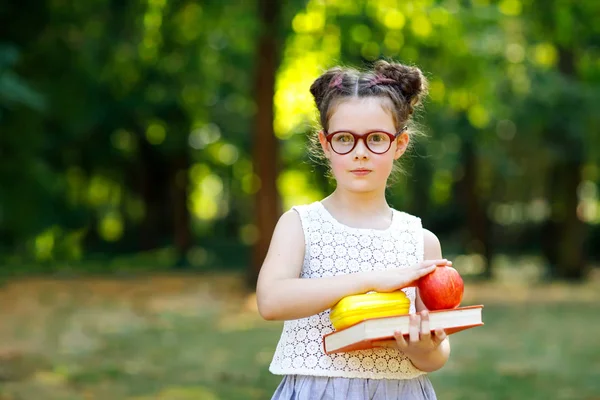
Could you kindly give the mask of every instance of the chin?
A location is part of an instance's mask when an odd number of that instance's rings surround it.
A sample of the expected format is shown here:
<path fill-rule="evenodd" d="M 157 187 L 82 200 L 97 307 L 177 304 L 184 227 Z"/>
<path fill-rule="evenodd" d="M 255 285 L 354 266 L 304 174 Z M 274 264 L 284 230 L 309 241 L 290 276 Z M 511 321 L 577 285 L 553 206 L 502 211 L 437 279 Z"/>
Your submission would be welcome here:
<path fill-rule="evenodd" d="M 344 186 L 345 189 L 351 192 L 360 193 L 367 193 L 372 192 L 378 190 L 378 187 L 368 182 L 353 182 Z"/>

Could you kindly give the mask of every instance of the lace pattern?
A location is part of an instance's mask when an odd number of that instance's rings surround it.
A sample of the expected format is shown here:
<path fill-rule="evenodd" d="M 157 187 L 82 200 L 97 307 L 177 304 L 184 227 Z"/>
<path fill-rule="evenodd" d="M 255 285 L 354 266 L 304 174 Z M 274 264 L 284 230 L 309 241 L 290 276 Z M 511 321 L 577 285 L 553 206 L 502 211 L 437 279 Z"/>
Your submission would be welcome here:
<path fill-rule="evenodd" d="M 347 274 L 362 271 L 382 270 L 410 266 L 422 261 L 423 257 L 423 237 L 420 219 L 405 213 L 394 210 L 391 224 L 386 230 L 363 229 L 349 227 L 340 223 L 330 214 L 319 201 L 305 206 L 297 206 L 293 208 L 300 215 L 305 239 L 305 254 L 301 277 L 307 279 Z M 324 335 L 333 331 L 329 318 L 329 309 L 318 314 L 297 320 L 285 321 L 282 334 L 269 369 L 274 374 L 289 375 L 294 374 L 354 378 L 391 379 L 409 379 L 425 374 L 414 366 L 404 354 L 395 349 L 381 348 L 328 355 L 324 353 L 322 339 Z M 411 302 L 410 313 L 415 312 L 415 288 L 404 289 Z"/>

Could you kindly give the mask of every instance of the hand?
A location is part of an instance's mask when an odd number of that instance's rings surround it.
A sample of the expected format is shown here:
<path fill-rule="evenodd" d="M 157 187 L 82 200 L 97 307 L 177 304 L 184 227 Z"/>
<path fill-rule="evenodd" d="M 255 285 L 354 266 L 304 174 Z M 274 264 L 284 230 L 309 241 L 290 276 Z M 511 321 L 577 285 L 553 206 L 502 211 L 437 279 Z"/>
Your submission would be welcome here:
<path fill-rule="evenodd" d="M 409 331 L 404 333 L 408 333 L 408 341 L 404 337 L 403 332 L 397 331 L 394 334 L 394 340 L 388 341 L 380 341 L 374 345 L 381 347 L 395 347 L 406 354 L 411 359 L 414 357 L 419 358 L 427 355 L 436 350 L 445 339 L 447 335 L 443 329 L 436 329 L 432 335 L 430 328 L 429 319 L 429 315 L 428 311 L 424 310 L 421 315 L 415 314 L 410 315 Z"/>
<path fill-rule="evenodd" d="M 445 259 L 441 259 L 437 260 L 424 260 L 423 262 L 407 268 L 397 268 L 378 272 L 375 278 L 375 282 L 372 289 L 377 292 L 390 292 L 401 289 L 405 287 L 413 285 L 418 279 L 434 271 L 437 266 L 451 266 L 452 262 Z"/>

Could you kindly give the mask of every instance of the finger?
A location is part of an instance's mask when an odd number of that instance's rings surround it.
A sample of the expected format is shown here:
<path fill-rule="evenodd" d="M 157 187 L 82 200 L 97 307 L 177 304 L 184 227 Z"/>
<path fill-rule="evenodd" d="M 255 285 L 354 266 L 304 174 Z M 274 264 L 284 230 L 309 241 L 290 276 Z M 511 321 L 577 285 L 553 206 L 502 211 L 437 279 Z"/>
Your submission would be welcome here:
<path fill-rule="evenodd" d="M 443 265 L 447 264 L 448 260 L 446 259 L 437 259 L 433 260 L 425 260 L 421 263 L 421 267 L 426 268 L 424 267 L 428 267 L 432 265 Z"/>
<path fill-rule="evenodd" d="M 421 263 L 421 267 L 424 267 L 428 266 L 432 264 L 438 266 L 452 266 L 453 262 L 449 260 L 445 259 L 440 259 L 436 260 L 425 260 Z"/>
<path fill-rule="evenodd" d="M 421 330 L 420 329 L 421 340 L 428 340 L 431 336 L 430 323 L 429 314 L 427 310 L 423 310 L 421 313 L 421 322 L 420 326 Z"/>
<path fill-rule="evenodd" d="M 419 316 L 415 314 L 411 314 L 410 316 L 409 329 L 409 340 L 412 344 L 419 341 L 419 336 L 420 330 L 419 325 Z"/>
<path fill-rule="evenodd" d="M 437 345 L 441 344 L 447 337 L 447 335 L 445 331 L 443 329 L 439 328 L 435 330 L 434 334 L 433 339 L 436 344 Z"/>
<path fill-rule="evenodd" d="M 415 272 L 415 279 L 418 279 L 434 271 L 437 267 L 436 265 L 430 265 L 429 267 L 423 268 L 416 271 Z"/>
<path fill-rule="evenodd" d="M 394 337 L 396 341 L 397 347 L 401 350 L 405 350 L 408 345 L 408 344 L 405 339 L 404 336 L 401 331 L 395 331 L 394 333 Z"/>

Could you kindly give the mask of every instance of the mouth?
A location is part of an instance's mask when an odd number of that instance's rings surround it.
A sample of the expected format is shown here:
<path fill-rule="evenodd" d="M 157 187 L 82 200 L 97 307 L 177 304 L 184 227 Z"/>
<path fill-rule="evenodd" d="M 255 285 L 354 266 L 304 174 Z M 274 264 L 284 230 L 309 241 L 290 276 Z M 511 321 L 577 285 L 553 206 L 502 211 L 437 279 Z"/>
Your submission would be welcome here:
<path fill-rule="evenodd" d="M 356 169 L 349 171 L 352 173 L 356 175 L 362 176 L 365 175 L 369 174 L 372 171 L 368 169 L 358 168 L 360 169 Z"/>

